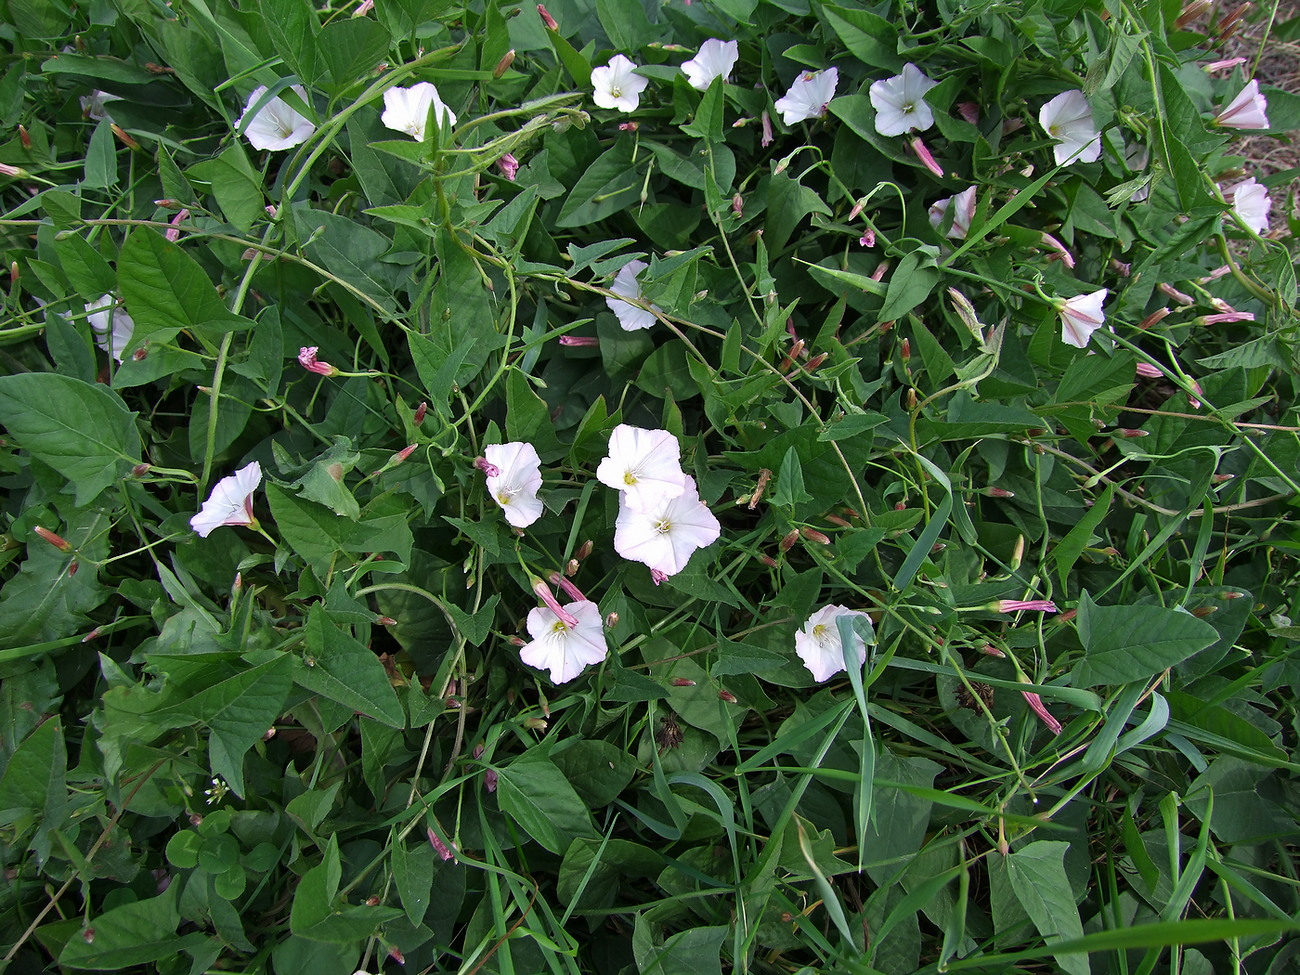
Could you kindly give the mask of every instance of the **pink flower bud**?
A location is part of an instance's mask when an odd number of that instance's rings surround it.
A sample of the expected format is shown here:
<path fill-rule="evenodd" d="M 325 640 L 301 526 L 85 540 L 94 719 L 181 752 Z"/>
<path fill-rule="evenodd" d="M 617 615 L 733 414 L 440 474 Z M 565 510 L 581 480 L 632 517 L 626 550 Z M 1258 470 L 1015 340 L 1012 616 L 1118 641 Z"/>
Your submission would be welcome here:
<path fill-rule="evenodd" d="M 779 543 L 779 549 L 783 552 L 788 552 L 798 540 L 799 536 L 799 530 L 793 529 L 784 536 Z"/>
<path fill-rule="evenodd" d="M 65 553 L 69 553 L 73 551 L 73 546 L 59 535 L 52 531 L 38 525 L 33 527 L 33 532 L 60 551 Z"/>
<path fill-rule="evenodd" d="M 1110 264 L 1111 269 L 1117 274 L 1122 277 L 1127 277 L 1131 276 L 1131 264 L 1122 262 L 1117 259 L 1111 259 Z"/>
<path fill-rule="evenodd" d="M 1117 428 L 1112 434 L 1113 437 L 1118 437 L 1128 439 L 1133 439 L 1149 436 L 1149 431 L 1133 428 Z"/>
<path fill-rule="evenodd" d="M 1159 290 L 1178 303 L 1185 306 L 1193 305 L 1195 301 L 1192 297 L 1180 291 L 1167 283 L 1160 283 L 1158 286 Z"/>
<path fill-rule="evenodd" d="M 761 147 L 766 148 L 771 145 L 774 139 L 773 127 L 768 112 L 763 111 L 760 118 L 761 124 Z"/>
<path fill-rule="evenodd" d="M 82 638 L 82 643 L 87 643 L 96 639 L 103 634 L 102 633 L 101 627 L 94 627 L 94 628 Z"/>
<path fill-rule="evenodd" d="M 1138 328 L 1144 330 L 1161 321 L 1172 313 L 1168 307 L 1163 307 L 1151 313 L 1139 323 Z"/>
<path fill-rule="evenodd" d="M 578 559 L 574 558 L 567 562 L 564 570 L 566 575 L 570 577 L 576 575 L 580 568 L 580 563 Z"/>
<path fill-rule="evenodd" d="M 178 242 L 180 234 L 180 224 L 189 218 L 191 212 L 187 209 L 182 209 L 171 219 L 169 228 L 165 233 L 165 238 L 171 242 Z"/>
<path fill-rule="evenodd" d="M 993 486 L 989 486 L 980 491 L 984 496 L 992 498 L 1011 498 L 1015 497 L 1014 492 L 1000 487 Z"/>
<path fill-rule="evenodd" d="M 1068 269 L 1074 269 L 1076 262 L 1073 256 L 1063 243 L 1053 236 L 1042 232 L 1041 237 L 1043 243 L 1056 252 L 1060 260 Z"/>
<path fill-rule="evenodd" d="M 1199 323 L 1204 325 L 1245 321 L 1254 321 L 1255 317 L 1253 313 L 1247 312 L 1231 311 L 1201 316 L 1197 320 Z"/>
<path fill-rule="evenodd" d="M 395 466 L 406 461 L 418 447 L 418 444 L 412 444 L 393 454 L 388 463 L 388 466 Z"/>
<path fill-rule="evenodd" d="M 549 577 L 551 583 L 558 586 L 569 598 L 575 601 L 585 601 L 586 597 L 571 580 L 562 575 L 558 572 L 552 572 Z"/>
<path fill-rule="evenodd" d="M 428 406 L 427 402 L 422 401 L 417 407 L 413 416 L 413 425 L 420 426 L 423 422 L 427 414 Z"/>
<path fill-rule="evenodd" d="M 1226 59 L 1213 61 L 1204 65 L 1203 69 L 1207 74 L 1230 69 L 1240 64 L 1246 63 L 1248 59 L 1244 57 L 1236 57 Z"/>
<path fill-rule="evenodd" d="M 599 338 L 592 336 L 579 336 L 567 334 L 559 337 L 559 344 L 564 346 L 575 347 L 595 347 L 599 345 Z"/>
<path fill-rule="evenodd" d="M 559 25 L 549 13 L 543 4 L 538 4 L 537 9 L 538 13 L 547 29 L 551 31 L 559 31 Z"/>
<path fill-rule="evenodd" d="M 489 793 L 493 793 L 497 790 L 499 775 L 495 769 L 489 769 L 485 771 L 483 782 L 485 791 Z"/>
<path fill-rule="evenodd" d="M 730 704 L 734 704 L 737 703 L 737 698 L 733 693 L 724 689 L 719 692 L 718 697 L 723 701 Z"/>
<path fill-rule="evenodd" d="M 659 586 L 670 577 L 669 574 L 659 569 L 653 568 L 651 570 L 651 580 L 655 586 Z"/>
<path fill-rule="evenodd" d="M 498 62 L 494 69 L 493 75 L 494 79 L 500 79 L 509 69 L 513 63 L 516 57 L 516 50 L 510 49 Z M 513 180 L 513 175 L 508 175 L 507 178 Z"/>
<path fill-rule="evenodd" d="M 398 947 L 394 946 L 389 948 L 388 955 L 393 961 L 400 965 L 405 965 L 405 960 L 404 955 Z M 373 4 L 373 0 L 366 0 L 367 3 Z"/>
<path fill-rule="evenodd" d="M 1054 735 L 1059 735 L 1063 729 L 1059 721 L 1051 715 L 1037 693 L 1026 691 L 1020 691 L 1031 709 Z"/>
<path fill-rule="evenodd" d="M 1007 613 L 1022 611 L 1028 611 L 1057 612 L 1057 606 L 1050 600 L 1041 599 L 1033 600 L 1020 600 L 1002 599 L 989 604 L 987 608 L 996 612 Z"/>
<path fill-rule="evenodd" d="M 376 617 L 374 621 L 377 625 L 386 626 L 398 625 L 398 621 L 391 617 L 381 615 Z"/>
<path fill-rule="evenodd" d="M 909 144 L 925 167 L 936 176 L 941 178 L 945 175 L 943 169 L 936 161 L 921 138 L 917 135 Z"/>
<path fill-rule="evenodd" d="M 815 529 L 806 526 L 799 529 L 799 532 L 802 537 L 809 541 L 824 545 L 831 545 L 831 538 L 824 533 Z"/>
<path fill-rule="evenodd" d="M 998 658 L 1005 658 L 1005 653 L 991 644 L 986 643 L 979 647 L 978 649 L 982 654 Z"/>
<path fill-rule="evenodd" d="M 322 376 L 331 377 L 339 374 L 339 370 L 330 364 L 317 359 L 318 347 L 301 347 L 297 358 L 301 366 L 308 371 Z"/>
<path fill-rule="evenodd" d="M 973 125 L 978 124 L 979 118 L 979 106 L 976 102 L 967 101 L 956 104 L 959 113 L 964 120 Z"/>
<path fill-rule="evenodd" d="M 435 851 L 445 862 L 454 858 L 454 852 L 442 840 L 435 832 L 432 828 L 427 828 L 427 834 L 428 840 Z"/>
<path fill-rule="evenodd" d="M 670 685 L 679 687 L 696 686 L 696 681 L 686 678 L 678 677 L 670 678 Z"/>
<path fill-rule="evenodd" d="M 0 176 L 5 176 L 15 178 L 25 178 L 30 174 L 22 168 L 6 164 L 0 162 Z"/>
<path fill-rule="evenodd" d="M 474 466 L 481 471 L 488 477 L 498 477 L 501 473 L 500 469 L 495 465 L 480 456 L 474 460 Z"/>
<path fill-rule="evenodd" d="M 509 181 L 515 181 L 519 167 L 519 163 L 515 156 L 511 153 L 507 153 L 496 160 L 496 166 L 503 176 Z"/>
<path fill-rule="evenodd" d="M 805 371 L 810 374 L 817 370 L 827 359 L 829 354 L 822 352 L 808 360 L 804 367 Z"/>
<path fill-rule="evenodd" d="M 744 200 L 742 196 L 738 193 L 733 196 L 731 203 L 733 212 L 736 217 L 743 217 Z"/>
<path fill-rule="evenodd" d="M 576 559 L 583 560 L 590 556 L 594 548 L 594 542 L 589 539 L 581 544 L 575 555 Z"/>
<path fill-rule="evenodd" d="M 575 628 L 579 626 L 579 622 L 576 617 L 561 606 L 550 589 L 544 581 L 534 577 L 530 582 L 532 590 L 552 612 L 568 627 Z"/>

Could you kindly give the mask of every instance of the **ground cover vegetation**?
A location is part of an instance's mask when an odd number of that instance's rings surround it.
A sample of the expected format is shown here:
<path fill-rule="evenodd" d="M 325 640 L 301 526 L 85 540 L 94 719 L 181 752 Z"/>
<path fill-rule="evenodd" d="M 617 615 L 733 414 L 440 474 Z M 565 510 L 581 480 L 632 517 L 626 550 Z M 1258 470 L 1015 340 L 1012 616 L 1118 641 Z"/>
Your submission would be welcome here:
<path fill-rule="evenodd" d="M 0 332 L 0 852 L 0 965 L 9 971 L 609 973 L 1258 973 L 1299 970 L 1297 465 L 1294 169 L 1255 169 L 1233 146 L 1287 145 L 1300 100 L 1256 72 L 1267 44 L 1300 36 L 1278 9 L 1117 0 L 931 2 L 379 0 L 318 6 L 303 0 L 6 0 L 0 78 L 0 225 L 8 283 Z"/>

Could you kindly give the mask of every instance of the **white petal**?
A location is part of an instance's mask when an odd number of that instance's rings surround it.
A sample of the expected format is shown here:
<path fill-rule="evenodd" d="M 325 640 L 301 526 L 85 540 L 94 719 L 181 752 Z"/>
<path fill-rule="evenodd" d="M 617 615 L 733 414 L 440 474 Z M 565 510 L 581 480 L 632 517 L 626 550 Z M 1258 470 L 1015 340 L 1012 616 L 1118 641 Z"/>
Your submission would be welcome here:
<path fill-rule="evenodd" d="M 696 57 L 682 64 L 682 70 L 686 75 L 690 85 L 699 90 L 706 90 L 715 78 L 722 77 L 725 83 L 738 58 L 738 43 L 734 41 L 725 41 L 710 39 L 704 42 Z"/>
<path fill-rule="evenodd" d="M 251 512 L 251 496 L 261 482 L 262 474 L 259 462 L 254 461 L 218 482 L 198 513 L 190 519 L 191 527 L 202 537 L 206 538 L 215 528 L 227 525 L 248 525 L 253 523 Z"/>
<path fill-rule="evenodd" d="M 424 141 L 429 114 L 432 107 L 437 124 L 455 126 L 457 116 L 443 103 L 435 86 L 427 81 L 412 86 L 390 88 L 384 92 L 385 110 L 380 119 L 386 127 L 410 135 L 417 141 Z"/>
<path fill-rule="evenodd" d="M 638 108 L 640 94 L 648 85 L 648 79 L 634 73 L 637 66 L 622 54 L 614 56 L 608 65 L 592 69 L 591 82 L 593 86 L 593 100 L 598 107 L 631 112 Z"/>
<path fill-rule="evenodd" d="M 863 616 L 869 620 L 867 614 L 839 605 L 827 605 L 813 614 L 795 636 L 796 653 L 818 682 L 823 682 L 845 669 L 844 650 L 837 621 L 842 616 Z M 860 666 L 866 662 L 866 643 L 855 631 L 853 648 L 857 654 Z"/>
<path fill-rule="evenodd" d="M 781 113 L 784 124 L 790 125 L 804 120 L 821 117 L 834 95 L 838 79 L 838 68 L 831 67 L 819 72 L 805 72 L 799 75 L 784 96 L 776 101 L 774 107 Z"/>
<path fill-rule="evenodd" d="M 623 493 L 628 504 L 641 510 L 657 507 L 661 501 L 684 494 L 690 480 L 680 468 L 681 449 L 677 438 L 668 431 L 647 429 L 620 423 L 611 434 L 608 454 L 597 467 L 596 476 L 600 482 Z"/>
<path fill-rule="evenodd" d="M 539 457 L 534 446 L 526 442 L 512 442 L 504 444 L 490 445 L 484 448 L 484 458 L 499 469 L 500 473 L 486 478 L 487 491 L 502 509 L 509 524 L 515 527 L 528 527 L 540 518 L 544 510 L 543 504 L 537 495 L 542 485 Z"/>
<path fill-rule="evenodd" d="M 655 312 L 623 300 L 606 297 L 606 304 L 619 320 L 620 326 L 624 331 L 633 331 L 651 327 L 658 322 Z M 645 261 L 633 260 L 624 265 L 608 288 L 615 293 L 631 299 L 642 300 L 640 288 L 637 278 L 640 272 L 649 266 Z M 649 307 L 657 310 L 657 306 L 651 305 Z"/>
<path fill-rule="evenodd" d="M 313 123 L 278 96 L 271 99 L 248 122 L 243 133 L 254 148 L 264 150 L 282 150 L 292 148 L 307 140 L 316 129 Z M 245 125 L 245 119 L 256 104 L 267 92 L 267 86 L 258 86 L 250 95 L 244 110 L 237 123 L 237 127 Z M 292 86 L 292 90 L 307 104 L 308 98 L 305 89 L 300 86 Z"/>
<path fill-rule="evenodd" d="M 1082 91 L 1076 89 L 1061 93 L 1045 104 L 1040 111 L 1039 120 L 1042 127 L 1057 143 L 1054 147 L 1054 158 L 1058 165 L 1076 162 L 1094 162 L 1099 158 L 1101 150 L 1100 133 L 1094 121 L 1090 104 Z"/>
<path fill-rule="evenodd" d="M 1232 192 L 1233 208 L 1250 229 L 1259 235 L 1269 231 L 1269 211 L 1271 202 L 1265 187 L 1257 182 L 1256 178 L 1251 177 L 1236 186 Z"/>
<path fill-rule="evenodd" d="M 1105 288 L 1088 294 L 1076 296 L 1066 300 L 1065 307 L 1060 313 L 1063 342 L 1081 349 L 1086 347 L 1092 334 L 1104 324 L 1105 316 L 1101 306 L 1109 292 Z"/>
<path fill-rule="evenodd" d="M 564 607 L 578 619 L 578 627 L 570 628 L 545 606 L 535 608 L 528 614 L 527 623 L 528 633 L 535 638 L 520 650 L 521 660 L 530 666 L 550 672 L 551 681 L 562 684 L 578 676 L 586 666 L 601 663 L 608 653 L 601 616 L 598 605 L 588 600 L 579 600 Z"/>
<path fill-rule="evenodd" d="M 686 490 L 680 496 L 664 500 L 651 510 L 637 510 L 628 503 L 626 497 L 621 498 L 620 511 L 616 522 L 615 549 L 624 558 L 642 562 L 662 575 L 671 576 L 684 568 L 695 550 L 711 545 L 720 535 L 720 524 L 707 506 L 699 499 L 693 479 L 688 477 Z"/>
<path fill-rule="evenodd" d="M 875 128 L 881 135 L 898 136 L 913 130 L 923 131 L 934 125 L 933 109 L 924 101 L 924 95 L 938 83 L 925 76 L 914 64 L 905 65 L 902 73 L 885 80 L 874 82 L 869 88 L 869 97 L 876 111 Z"/>
<path fill-rule="evenodd" d="M 124 309 L 118 306 L 112 294 L 105 294 L 96 301 L 85 306 L 89 322 L 95 334 L 95 341 L 98 347 L 111 355 L 119 363 L 123 361 L 123 355 L 134 334 L 134 322 Z"/>

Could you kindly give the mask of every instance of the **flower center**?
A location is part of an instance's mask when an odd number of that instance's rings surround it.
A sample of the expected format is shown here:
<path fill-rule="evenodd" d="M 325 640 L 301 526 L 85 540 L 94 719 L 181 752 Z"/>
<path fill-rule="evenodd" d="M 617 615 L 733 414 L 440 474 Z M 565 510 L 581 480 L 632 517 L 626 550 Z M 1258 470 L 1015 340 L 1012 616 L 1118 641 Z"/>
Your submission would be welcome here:
<path fill-rule="evenodd" d="M 613 97 L 617 98 L 622 96 L 622 90 L 620 86 L 616 85 L 611 85 L 610 92 Z"/>
<path fill-rule="evenodd" d="M 568 628 L 564 621 L 557 619 L 552 626 L 552 633 L 554 634 L 567 632 Z"/>
<path fill-rule="evenodd" d="M 515 492 L 509 489 L 504 489 L 498 493 L 496 497 L 498 502 L 503 506 L 509 505 Z"/>
<path fill-rule="evenodd" d="M 824 624 L 817 624 L 813 627 L 812 634 L 815 640 L 822 642 L 826 637 L 828 627 Z"/>
<path fill-rule="evenodd" d="M 904 114 L 909 114 L 915 112 L 915 102 L 906 102 L 902 104 L 902 110 Z"/>
<path fill-rule="evenodd" d="M 627 470 L 624 475 L 624 481 L 625 485 L 630 486 L 635 485 L 638 480 L 633 470 Z"/>
<path fill-rule="evenodd" d="M 652 523 L 655 531 L 660 534 L 667 534 L 671 532 L 672 526 L 670 521 L 666 519 L 661 519 Z"/>

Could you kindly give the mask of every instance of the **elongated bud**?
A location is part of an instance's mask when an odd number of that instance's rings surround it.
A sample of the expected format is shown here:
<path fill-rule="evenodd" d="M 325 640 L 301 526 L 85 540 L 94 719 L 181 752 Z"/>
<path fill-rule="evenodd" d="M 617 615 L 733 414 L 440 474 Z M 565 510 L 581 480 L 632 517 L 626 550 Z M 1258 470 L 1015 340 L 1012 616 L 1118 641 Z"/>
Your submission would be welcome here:
<path fill-rule="evenodd" d="M 451 849 L 442 840 L 432 828 L 427 828 L 427 836 L 430 844 L 438 855 L 445 861 L 451 860 L 454 855 Z"/>
<path fill-rule="evenodd" d="M 774 140 L 774 134 L 771 120 L 767 111 L 763 111 L 760 118 L 761 126 L 761 147 L 766 148 L 771 145 Z"/>
<path fill-rule="evenodd" d="M 516 57 L 516 50 L 510 49 L 499 61 L 494 69 L 493 75 L 494 79 L 500 79 L 510 68 Z"/>
<path fill-rule="evenodd" d="M 804 366 L 805 373 L 814 373 L 827 359 L 829 354 L 824 352 L 812 357 Z"/>
<path fill-rule="evenodd" d="M 1026 540 L 1024 535 L 1018 535 L 1009 565 L 1012 571 L 1018 569 L 1023 559 L 1026 546 Z"/>
<path fill-rule="evenodd" d="M 984 607 L 995 612 L 1006 613 L 1025 611 L 1057 612 L 1057 608 L 1053 601 L 1044 599 L 1024 600 L 1003 599 L 991 602 Z"/>
<path fill-rule="evenodd" d="M 1195 609 L 1191 610 L 1191 614 L 1195 617 L 1199 618 L 1203 618 L 1213 613 L 1218 611 L 1218 607 L 1214 606 L 1202 606 Z"/>
<path fill-rule="evenodd" d="M 864 196 L 856 201 L 850 211 L 847 218 L 848 221 L 853 221 L 860 215 L 869 201 L 869 197 Z"/>
<path fill-rule="evenodd" d="M 696 686 L 696 681 L 687 678 L 675 677 L 670 679 L 670 685 L 679 687 Z"/>
<path fill-rule="evenodd" d="M 575 558 L 580 561 L 588 558 L 594 549 L 594 542 L 589 539 L 582 543 L 575 554 Z"/>
<path fill-rule="evenodd" d="M 750 497 L 747 504 L 749 510 L 755 510 L 759 502 L 772 475 L 771 469 L 761 468 L 759 474 L 755 490 Z"/>
<path fill-rule="evenodd" d="M 1006 489 L 994 486 L 989 486 L 980 491 L 984 496 L 994 498 L 1011 498 L 1015 496 L 1014 492 Z"/>
<path fill-rule="evenodd" d="M 910 338 L 904 338 L 901 343 L 900 348 L 900 358 L 903 363 L 908 363 L 911 357 L 910 342 Z"/>
<path fill-rule="evenodd" d="M 495 164 L 498 169 L 504 178 L 512 182 L 516 180 L 518 170 L 520 165 L 516 157 L 511 153 L 507 153 L 497 159 Z"/>
<path fill-rule="evenodd" d="M 1151 313 L 1138 324 L 1139 329 L 1145 330 L 1158 323 L 1171 314 L 1171 310 L 1167 307 L 1163 307 Z"/>
<path fill-rule="evenodd" d="M 619 614 L 616 612 L 610 612 L 606 617 L 604 623 L 605 627 L 611 629 L 617 626 L 619 622 Z"/>
<path fill-rule="evenodd" d="M 72 545 L 59 535 L 52 531 L 38 525 L 33 527 L 33 532 L 60 551 L 66 553 L 70 553 L 74 550 Z"/>
<path fill-rule="evenodd" d="M 113 133 L 123 145 L 130 149 L 137 150 L 140 148 L 139 143 L 134 138 L 129 135 L 116 123 L 112 123 L 110 127 Z"/>
<path fill-rule="evenodd" d="M 733 213 L 736 217 L 743 217 L 744 199 L 739 193 L 735 193 L 731 201 L 731 205 Z"/>
<path fill-rule="evenodd" d="M 592 336 L 581 336 L 566 334 L 559 337 L 559 344 L 564 346 L 573 347 L 597 347 L 599 344 L 599 338 Z"/>
<path fill-rule="evenodd" d="M 737 703 L 737 698 L 733 693 L 724 689 L 719 691 L 718 697 L 723 701 L 730 704 L 733 704 Z"/>
<path fill-rule="evenodd" d="M 558 572 L 552 572 L 549 577 L 550 582 L 558 587 L 574 601 L 585 601 L 586 597 L 571 580 Z"/>
<path fill-rule="evenodd" d="M 910 145 L 924 166 L 936 176 L 941 178 L 945 175 L 943 169 L 937 162 L 922 139 L 918 136 L 911 140 Z"/>
<path fill-rule="evenodd" d="M 388 950 L 389 957 L 395 962 L 400 965 L 405 965 L 405 958 L 403 952 L 396 946 L 391 946 Z"/>
<path fill-rule="evenodd" d="M 579 626 L 579 622 L 576 617 L 561 606 L 550 589 L 544 581 L 535 577 L 530 580 L 530 585 L 533 591 L 552 612 L 568 627 L 575 628 Z"/>
<path fill-rule="evenodd" d="M 10 280 L 11 288 L 17 285 L 20 279 L 20 267 L 17 261 L 12 261 L 10 267 Z"/>
<path fill-rule="evenodd" d="M 1038 694 L 1030 691 L 1020 691 L 1023 697 L 1033 711 L 1053 735 L 1060 735 L 1063 729 L 1061 723 L 1049 712 Z"/>
<path fill-rule="evenodd" d="M 580 570 L 580 562 L 575 558 L 569 560 L 565 568 L 565 575 L 572 577 Z"/>
<path fill-rule="evenodd" d="M 982 654 L 998 658 L 1005 658 L 1006 654 L 996 647 L 988 643 L 986 643 L 977 648 Z"/>
<path fill-rule="evenodd" d="M 1207 12 L 1212 7 L 1212 0 L 1194 0 L 1184 6 L 1174 22 L 1175 29 L 1180 30 Z"/>
<path fill-rule="evenodd" d="M 27 171 L 19 167 L 8 164 L 0 163 L 0 176 L 5 176 L 15 178 L 25 178 L 30 175 Z"/>
<path fill-rule="evenodd" d="M 81 642 L 84 643 L 90 642 L 98 638 L 101 634 L 101 628 L 97 626 L 94 628 L 83 637 Z"/>
<path fill-rule="evenodd" d="M 498 467 L 480 456 L 474 460 L 474 466 L 481 471 L 488 477 L 495 477 L 500 476 L 501 471 Z"/>
<path fill-rule="evenodd" d="M 387 626 L 393 626 L 398 624 L 397 620 L 391 617 L 385 616 L 377 616 L 374 621 L 376 625 Z"/>
<path fill-rule="evenodd" d="M 301 366 L 307 371 L 322 376 L 331 377 L 339 375 L 339 370 L 332 365 L 317 359 L 318 347 L 303 347 L 299 349 L 298 360 Z"/>
<path fill-rule="evenodd" d="M 28 132 L 23 124 L 18 124 L 18 130 L 19 138 L 24 149 L 32 149 L 32 141 Z"/>
<path fill-rule="evenodd" d="M 909 387 L 906 394 L 906 407 L 909 412 L 916 409 L 918 402 L 918 395 L 916 389 L 912 387 Z"/>
<path fill-rule="evenodd" d="M 1195 301 L 1191 296 L 1184 293 L 1167 283 L 1162 282 L 1158 286 L 1159 290 L 1179 304 L 1186 306 L 1194 305 Z"/>
<path fill-rule="evenodd" d="M 783 552 L 788 552 L 798 540 L 799 536 L 799 529 L 793 529 L 780 540 L 778 548 Z"/>
<path fill-rule="evenodd" d="M 70 562 L 68 569 L 68 576 L 70 577 L 75 576 L 79 569 L 79 562 L 75 559 Z"/>
<path fill-rule="evenodd" d="M 422 401 L 417 407 L 413 416 L 413 425 L 420 426 L 423 422 L 427 414 L 428 406 L 427 402 Z"/>
<path fill-rule="evenodd" d="M 170 225 L 164 236 L 170 242 L 178 242 L 180 235 L 180 225 L 190 217 L 190 211 L 184 208 L 177 212 L 170 222 Z"/>
<path fill-rule="evenodd" d="M 1145 437 L 1149 435 L 1149 431 L 1133 428 L 1118 428 L 1112 432 L 1112 436 L 1129 439 Z"/>
<path fill-rule="evenodd" d="M 1053 236 L 1042 232 L 1041 237 L 1043 243 L 1055 252 L 1056 256 L 1068 269 L 1074 269 L 1076 262 L 1073 256 L 1063 243 Z M 1050 254 L 1048 259 L 1053 259 Z"/>
<path fill-rule="evenodd" d="M 543 4 L 538 4 L 537 9 L 538 13 L 542 20 L 547 30 L 558 32 L 559 26 Z"/>
<path fill-rule="evenodd" d="M 534 717 L 530 717 L 525 719 L 521 722 L 524 727 L 530 730 L 545 732 L 548 727 L 548 723 L 544 718 Z"/>
<path fill-rule="evenodd" d="M 826 545 L 830 545 L 831 541 L 830 537 L 818 530 L 806 526 L 799 529 L 799 533 L 805 540 L 819 544 Z"/>
<path fill-rule="evenodd" d="M 775 559 L 765 553 L 760 553 L 758 556 L 759 561 L 766 566 L 770 568 L 776 568 L 779 564 Z"/>

